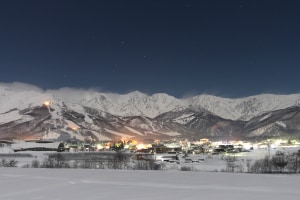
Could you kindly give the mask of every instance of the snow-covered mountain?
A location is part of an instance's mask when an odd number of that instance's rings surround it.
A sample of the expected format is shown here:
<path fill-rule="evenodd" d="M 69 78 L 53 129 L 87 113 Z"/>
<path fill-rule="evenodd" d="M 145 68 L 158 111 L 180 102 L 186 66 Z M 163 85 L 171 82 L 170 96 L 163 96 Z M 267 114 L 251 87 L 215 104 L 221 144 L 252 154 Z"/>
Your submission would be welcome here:
<path fill-rule="evenodd" d="M 183 99 L 179 99 L 164 93 L 158 93 L 150 96 L 146 94 L 137 91 L 126 94 L 122 94 L 102 93 L 90 91 L 71 90 L 66 88 L 66 89 L 47 91 L 51 94 L 67 102 L 71 102 L 83 106 L 91 107 L 119 116 L 144 116 L 152 118 L 169 111 L 188 108 L 192 108 L 196 110 L 203 109 L 221 117 L 226 119 L 247 121 L 253 117 L 264 113 L 270 111 L 287 108 L 293 106 L 300 106 L 300 94 L 282 95 L 264 94 L 242 98 L 230 99 L 205 94 Z"/>
<path fill-rule="evenodd" d="M 148 95 L 137 91 L 126 94 L 103 93 L 89 90 L 78 90 L 66 88 L 44 91 L 34 86 L 17 83 L 12 84 L 0 84 L 0 138 L 31 137 L 69 139 L 73 137 L 82 140 L 87 137 L 97 140 L 104 140 L 116 137 L 187 137 L 191 138 L 203 136 L 216 136 L 220 137 L 239 136 L 254 136 L 263 135 L 268 130 L 268 134 L 272 135 L 274 129 L 269 127 L 281 127 L 277 134 L 285 133 L 285 129 L 296 133 L 299 127 L 294 124 L 299 122 L 297 115 L 289 114 L 297 111 L 300 101 L 300 94 L 282 95 L 265 94 L 242 98 L 233 99 L 218 97 L 210 95 L 200 95 L 188 98 L 179 99 L 163 93 Z M 256 120 L 269 115 L 276 115 L 276 121 L 264 120 Z M 281 119 L 284 114 L 293 117 Z M 44 104 L 47 100 L 51 105 Z"/>

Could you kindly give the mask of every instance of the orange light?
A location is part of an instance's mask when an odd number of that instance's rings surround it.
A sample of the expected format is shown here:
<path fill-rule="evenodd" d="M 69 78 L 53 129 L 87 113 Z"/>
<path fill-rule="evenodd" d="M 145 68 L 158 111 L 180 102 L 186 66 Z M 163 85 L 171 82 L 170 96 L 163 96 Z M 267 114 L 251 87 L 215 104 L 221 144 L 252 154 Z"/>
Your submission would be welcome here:
<path fill-rule="evenodd" d="M 137 143 L 137 141 L 133 139 L 132 138 L 131 144 L 136 145 Z"/>
<path fill-rule="evenodd" d="M 49 101 L 45 101 L 44 104 L 44 105 L 49 106 L 50 104 L 50 102 Z"/>
<path fill-rule="evenodd" d="M 75 127 L 70 128 L 75 131 L 78 130 L 78 129 L 79 128 Z"/>

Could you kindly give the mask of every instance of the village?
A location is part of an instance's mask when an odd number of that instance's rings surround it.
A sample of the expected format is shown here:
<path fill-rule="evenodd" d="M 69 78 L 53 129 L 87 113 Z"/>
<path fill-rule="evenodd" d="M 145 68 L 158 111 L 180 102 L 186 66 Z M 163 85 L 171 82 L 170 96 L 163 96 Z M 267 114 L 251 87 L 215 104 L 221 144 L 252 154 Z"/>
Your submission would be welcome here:
<path fill-rule="evenodd" d="M 115 151 L 138 153 L 158 154 L 176 152 L 176 153 L 195 154 L 209 154 L 234 153 L 247 152 L 251 150 L 258 149 L 285 147 L 299 147 L 300 143 L 296 140 L 284 140 L 280 139 L 274 140 L 268 140 L 257 143 L 241 141 L 211 141 L 207 138 L 203 138 L 198 141 L 179 140 L 170 140 L 162 141 L 151 139 L 146 139 L 142 141 L 137 141 L 133 139 L 121 140 L 111 141 L 113 140 L 101 141 L 97 142 L 87 140 L 83 142 L 76 140 L 67 142 L 51 140 L 0 140 L 0 147 L 10 147 L 14 152 L 33 151 L 46 151 L 69 152 L 92 152 Z"/>
<path fill-rule="evenodd" d="M 256 160 L 262 159 L 268 156 L 270 157 L 278 154 L 278 152 L 295 153 L 299 154 L 300 144 L 298 140 L 285 140 L 281 139 L 273 140 L 268 140 L 257 143 L 241 141 L 211 141 L 207 138 L 203 138 L 198 141 L 179 140 L 165 141 L 161 141 L 150 139 L 138 141 L 132 139 L 126 140 L 111 141 L 91 142 L 86 141 L 84 142 L 74 141 L 68 142 L 62 142 L 47 140 L 9 141 L 4 140 L 0 141 L 0 158 L 4 164 L 7 160 L 19 167 L 31 167 L 37 164 L 39 167 L 78 168 L 120 169 L 156 169 L 175 170 L 198 171 L 219 171 L 246 172 L 250 170 L 250 165 L 254 164 Z"/>

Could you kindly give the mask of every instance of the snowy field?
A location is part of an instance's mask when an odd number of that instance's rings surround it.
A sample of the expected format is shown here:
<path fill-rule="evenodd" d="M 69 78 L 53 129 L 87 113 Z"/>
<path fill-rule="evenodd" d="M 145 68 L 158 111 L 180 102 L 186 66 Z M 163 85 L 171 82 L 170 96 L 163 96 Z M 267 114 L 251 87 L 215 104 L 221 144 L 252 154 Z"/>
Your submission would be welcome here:
<path fill-rule="evenodd" d="M 299 199 L 300 195 L 299 184 L 300 186 L 300 179 L 299 175 L 270 175 L 237 173 L 197 172 L 161 171 L 129 171 L 107 170 L 71 169 L 54 169 L 12 168 L 0 168 L 0 200 L 7 200 L 79 200 L 119 199 L 128 200 L 158 200 L 179 199 L 230 200 L 291 200 Z"/>
<path fill-rule="evenodd" d="M 142 200 L 194 199 L 213 200 L 280 200 L 299 199 L 300 195 L 300 175 L 296 174 L 270 174 L 225 173 L 226 163 L 222 155 L 213 156 L 203 155 L 188 155 L 193 160 L 200 158 L 206 158 L 198 163 L 167 163 L 163 170 L 153 171 L 131 170 L 112 170 L 90 169 L 58 169 L 36 168 L 22 168 L 23 165 L 30 164 L 34 158 L 41 161 L 48 155 L 41 152 L 23 152 L 32 154 L 34 157 L 18 157 L 18 167 L 11 168 L 5 167 L 0 167 L 0 200 L 91 200 L 105 199 Z M 253 151 L 235 154 L 238 161 L 243 167 L 243 172 L 247 172 L 246 160 L 254 161 L 264 157 L 268 154 L 268 149 L 257 149 Z M 278 150 L 286 152 L 295 152 L 299 150 L 299 147 L 295 148 L 291 148 L 271 149 L 270 154 L 274 155 Z M 0 148 L 0 153 L 15 154 L 6 148 Z M 193 171 L 179 171 L 182 166 L 190 167 Z"/>
<path fill-rule="evenodd" d="M 226 157 L 233 156 L 237 159 L 236 164 L 242 166 L 242 172 L 248 172 L 247 165 L 247 161 L 248 159 L 252 165 L 255 161 L 255 160 L 264 158 L 268 153 L 268 149 L 256 149 L 249 152 L 244 152 L 235 154 L 221 155 L 207 155 L 197 154 L 193 155 L 191 154 L 187 157 L 193 160 L 205 159 L 196 163 L 185 163 L 184 159 L 180 159 L 180 164 L 164 162 L 163 169 L 166 170 L 180 171 L 180 167 L 189 167 L 192 171 L 205 172 L 221 172 L 226 170 Z M 20 154 L 31 154 L 33 157 L 1 157 L 1 153 L 8 153 L 14 155 L 13 151 L 8 151 L 8 149 L 0 148 L 0 160 L 3 158 L 8 160 L 13 159 L 18 160 L 17 166 L 21 168 L 27 165 L 31 165 L 33 160 L 39 160 L 41 164 L 48 156 L 48 155 L 54 152 L 40 152 L 30 151 L 20 152 Z M 277 151 L 281 151 L 286 153 L 291 152 L 296 152 L 299 150 L 299 146 L 295 148 L 283 148 L 271 149 L 269 154 L 274 155 Z"/>

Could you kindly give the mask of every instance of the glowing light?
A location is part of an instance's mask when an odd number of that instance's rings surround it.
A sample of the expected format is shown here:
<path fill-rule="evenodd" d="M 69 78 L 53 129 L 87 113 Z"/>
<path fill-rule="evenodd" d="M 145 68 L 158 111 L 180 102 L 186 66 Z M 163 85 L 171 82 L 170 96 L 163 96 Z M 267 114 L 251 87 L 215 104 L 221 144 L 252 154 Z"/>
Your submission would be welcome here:
<path fill-rule="evenodd" d="M 49 106 L 50 104 L 50 102 L 49 101 L 45 101 L 44 104 L 45 106 Z"/>
<path fill-rule="evenodd" d="M 145 149 L 145 145 L 143 144 L 138 144 L 136 147 L 138 150 Z"/>
<path fill-rule="evenodd" d="M 101 150 L 105 148 L 100 144 L 98 144 L 97 147 L 98 150 Z"/>
<path fill-rule="evenodd" d="M 132 138 L 131 143 L 132 145 L 136 145 L 137 143 L 137 141 L 133 139 Z"/>

